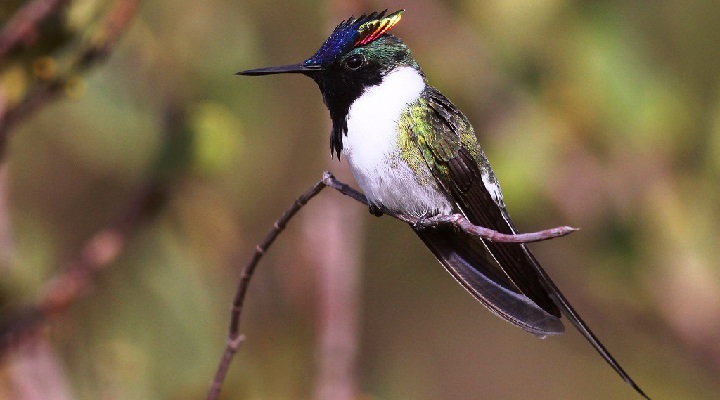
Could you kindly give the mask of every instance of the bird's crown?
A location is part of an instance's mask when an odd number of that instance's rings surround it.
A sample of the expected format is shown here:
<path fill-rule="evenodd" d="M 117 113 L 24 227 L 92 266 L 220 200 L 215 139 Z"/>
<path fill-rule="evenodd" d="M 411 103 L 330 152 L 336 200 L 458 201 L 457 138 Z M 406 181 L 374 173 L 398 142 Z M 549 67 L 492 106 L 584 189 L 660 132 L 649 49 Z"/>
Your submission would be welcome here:
<path fill-rule="evenodd" d="M 402 9 L 385 16 L 387 10 L 380 12 L 374 12 L 368 15 L 364 14 L 357 18 L 351 17 L 337 25 L 332 33 L 315 54 L 303 63 L 307 67 L 325 65 L 332 62 L 342 55 L 357 47 L 364 46 L 372 42 L 387 32 L 401 20 Z"/>

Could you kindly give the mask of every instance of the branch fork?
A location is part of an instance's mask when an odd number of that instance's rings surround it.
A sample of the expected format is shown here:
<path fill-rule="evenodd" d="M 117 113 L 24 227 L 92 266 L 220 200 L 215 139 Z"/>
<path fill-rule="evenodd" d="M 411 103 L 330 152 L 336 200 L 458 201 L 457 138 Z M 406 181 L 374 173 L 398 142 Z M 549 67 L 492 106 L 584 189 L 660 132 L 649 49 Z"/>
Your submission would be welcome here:
<path fill-rule="evenodd" d="M 324 188 L 329 187 L 369 207 L 369 202 L 364 195 L 348 185 L 338 180 L 329 172 L 325 171 L 321 179 L 299 197 L 292 204 L 273 225 L 263 241 L 256 246 L 254 253 L 243 268 L 232 305 L 230 323 L 225 349 L 220 361 L 213 381 L 207 395 L 207 400 L 218 400 L 221 388 L 230 366 L 231 361 L 246 336 L 239 334 L 239 324 L 245 298 L 249 284 L 257 265 L 265 253 L 295 214 Z M 567 226 L 561 226 L 536 232 L 516 234 L 506 234 L 473 224 L 460 214 L 442 215 L 426 218 L 414 218 L 383 210 L 385 214 L 418 227 L 429 228 L 452 227 L 490 241 L 516 243 L 526 243 L 547 240 L 567 235 L 578 229 Z"/>

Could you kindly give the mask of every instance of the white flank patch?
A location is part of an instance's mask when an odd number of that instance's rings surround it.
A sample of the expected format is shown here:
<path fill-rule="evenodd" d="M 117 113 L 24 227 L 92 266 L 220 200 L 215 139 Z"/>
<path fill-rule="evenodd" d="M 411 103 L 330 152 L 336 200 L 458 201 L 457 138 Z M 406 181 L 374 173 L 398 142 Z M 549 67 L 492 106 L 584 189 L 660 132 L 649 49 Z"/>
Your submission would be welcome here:
<path fill-rule="evenodd" d="M 482 176 L 482 180 L 484 185 L 486 189 L 490 194 L 492 198 L 499 207 L 504 207 L 503 199 L 501 191 L 496 179 L 491 180 L 489 174 L 484 173 Z"/>
<path fill-rule="evenodd" d="M 449 213 L 452 207 L 445 196 L 441 193 L 434 180 L 420 184 L 414 173 L 399 156 L 398 139 L 398 120 L 406 106 L 418 98 L 425 87 L 424 79 L 414 68 L 406 66 L 396 69 L 387 75 L 379 85 L 369 87 L 350 107 L 348 117 L 348 135 L 343 137 L 343 149 L 355 178 L 370 201 L 381 204 L 388 209 L 415 216 L 423 216 L 439 213 Z"/>

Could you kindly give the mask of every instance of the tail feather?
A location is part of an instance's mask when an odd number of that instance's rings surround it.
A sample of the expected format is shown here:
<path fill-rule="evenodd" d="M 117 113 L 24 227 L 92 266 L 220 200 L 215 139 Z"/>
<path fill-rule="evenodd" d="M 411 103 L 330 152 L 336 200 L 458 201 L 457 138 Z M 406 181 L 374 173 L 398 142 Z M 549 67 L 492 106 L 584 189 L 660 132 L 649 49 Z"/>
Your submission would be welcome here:
<path fill-rule="evenodd" d="M 464 288 L 493 313 L 513 324 L 539 337 L 564 333 L 565 329 L 560 319 L 546 311 L 521 292 L 506 275 L 489 260 L 487 251 L 480 240 L 464 233 L 450 229 L 414 229 L 416 233 L 446 269 Z M 618 375 L 644 398 L 650 399 L 624 370 L 594 334 L 560 291 L 526 246 L 519 245 L 538 276 L 540 282 L 552 300 L 559 308 L 561 312 L 577 329 L 615 371 Z"/>
<path fill-rule="evenodd" d="M 515 286 L 492 262 L 488 260 L 487 253 L 480 241 L 469 235 L 449 229 L 432 230 L 428 229 L 415 229 L 416 233 L 453 277 L 480 302 L 492 312 L 509 322 L 537 336 L 541 337 L 564 333 L 564 327 L 559 318 L 548 313 L 519 291 Z"/>
<path fill-rule="evenodd" d="M 538 274 L 543 285 L 547 290 L 549 295 L 558 306 L 563 314 L 611 367 L 614 369 L 617 374 L 639 394 L 646 399 L 651 399 L 629 375 L 595 335 L 555 284 L 544 269 L 540 265 L 528 248 L 523 245 L 523 249 Z"/>

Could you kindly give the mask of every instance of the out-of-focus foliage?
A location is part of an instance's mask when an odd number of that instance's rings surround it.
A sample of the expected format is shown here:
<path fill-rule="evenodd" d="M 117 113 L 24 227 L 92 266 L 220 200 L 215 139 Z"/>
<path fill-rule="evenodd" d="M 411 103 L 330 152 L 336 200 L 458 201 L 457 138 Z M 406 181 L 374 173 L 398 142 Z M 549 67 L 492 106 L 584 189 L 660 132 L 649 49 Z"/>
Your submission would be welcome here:
<path fill-rule="evenodd" d="M 67 313 L 51 323 L 48 334 L 75 398 L 201 398 L 207 390 L 224 343 L 230 301 L 241 264 L 284 208 L 319 177 L 328 162 L 328 117 L 313 81 L 297 76 L 254 78 L 232 76 L 242 69 L 297 62 L 312 54 L 345 12 L 407 8 L 394 32 L 410 46 L 429 80 L 469 116 L 503 186 L 507 206 L 521 230 L 569 224 L 583 229 L 569 237 L 533 245 L 540 260 L 608 348 L 653 399 L 714 398 L 720 390 L 720 268 L 720 188 L 720 29 L 720 2 L 646 2 L 553 0 L 538 3 L 515 0 L 322 3 L 309 1 L 267 2 L 159 0 L 145 3 L 106 64 L 79 77 L 65 99 L 43 109 L 14 129 L 3 159 L 8 176 L 9 227 L 12 239 L 0 255 L 0 300 L 5 308 L 35 300 L 38 290 L 91 235 L 111 221 L 157 164 L 169 109 L 181 110 L 185 140 L 161 168 L 183 168 L 161 213 L 132 236 L 123 255 Z M 400 222 L 367 217 L 363 257 L 363 280 L 358 381 L 363 398 L 396 399 L 634 398 L 632 392 L 570 327 L 566 335 L 539 341 L 492 316 L 461 289 Z M 312 396 L 318 315 L 315 270 L 308 255 L 324 246 L 303 240 L 303 230 L 292 224 L 260 266 L 250 291 L 241 329 L 247 336 L 223 390 L 224 398 L 293 399 Z M 55 32 L 0 63 L 0 94 L 4 102 L 18 101 L 46 71 L 62 67 L 74 50 L 96 32 L 96 18 L 110 3 L 102 0 L 76 0 L 46 28 Z M 2 393 L 12 393 L 12 367 L 3 370 Z M 0 22 L 22 2 L 2 2 Z M 349 201 L 330 191 L 321 195 Z M 345 170 L 344 160 L 332 169 Z"/>

